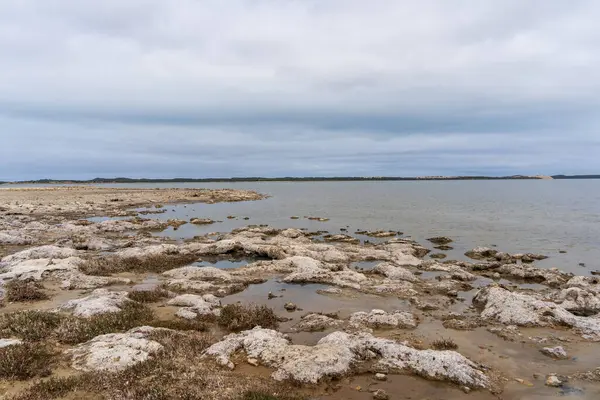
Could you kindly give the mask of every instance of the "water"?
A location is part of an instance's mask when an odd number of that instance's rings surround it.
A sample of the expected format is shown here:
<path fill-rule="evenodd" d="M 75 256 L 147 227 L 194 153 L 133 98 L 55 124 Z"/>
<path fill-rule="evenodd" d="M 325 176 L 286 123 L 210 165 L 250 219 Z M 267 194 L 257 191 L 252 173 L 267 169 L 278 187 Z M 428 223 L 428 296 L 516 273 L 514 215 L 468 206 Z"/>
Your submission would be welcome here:
<path fill-rule="evenodd" d="M 266 182 L 151 184 L 117 184 L 100 186 L 121 187 L 191 187 L 251 189 L 272 196 L 264 201 L 236 203 L 167 205 L 167 213 L 146 216 L 159 219 L 205 217 L 224 222 L 203 226 L 187 224 L 175 231 L 171 228 L 159 234 L 181 239 L 216 231 L 223 232 L 250 224 L 268 224 L 272 226 L 304 228 L 310 231 L 326 230 L 332 233 L 347 233 L 353 235 L 358 230 L 390 230 L 399 231 L 438 252 L 425 238 L 442 235 L 452 237 L 454 250 L 447 251 L 448 259 L 464 259 L 463 252 L 476 246 L 495 246 L 502 251 L 543 253 L 551 257 L 535 265 L 554 267 L 583 274 L 600 267 L 600 180 L 508 180 L 504 181 L 412 181 L 386 182 Z M 330 218 L 328 222 L 310 221 L 303 216 L 314 216 Z M 382 239 L 361 237 L 376 243 Z M 559 254 L 559 250 L 566 250 L 567 254 Z M 237 219 L 226 219 L 233 214 Z M 579 267 L 578 263 L 584 263 L 586 267 Z M 299 220 L 289 219 L 299 215 Z"/>

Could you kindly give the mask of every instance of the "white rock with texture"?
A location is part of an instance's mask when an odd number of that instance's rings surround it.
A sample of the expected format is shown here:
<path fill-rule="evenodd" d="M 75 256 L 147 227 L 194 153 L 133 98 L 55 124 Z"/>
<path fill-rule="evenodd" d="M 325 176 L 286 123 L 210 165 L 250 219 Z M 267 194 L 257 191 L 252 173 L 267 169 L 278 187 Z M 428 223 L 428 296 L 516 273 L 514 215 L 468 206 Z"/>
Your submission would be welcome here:
<path fill-rule="evenodd" d="M 149 334 L 157 329 L 149 327 L 139 327 L 124 333 L 109 334 L 98 336 L 85 343 L 79 345 L 72 349 L 66 351 L 66 353 L 72 356 L 72 368 L 84 371 L 103 371 L 112 372 L 122 370 L 128 367 L 147 360 L 154 354 L 162 350 L 163 346 L 159 343 L 148 338 Z"/>
<path fill-rule="evenodd" d="M 350 324 L 353 326 L 364 326 L 369 328 L 378 329 L 411 328 L 415 328 L 418 324 L 413 314 L 409 312 L 397 311 L 390 313 L 385 312 L 384 310 L 375 309 L 369 312 L 359 312 L 353 313 L 350 317 Z"/>
<path fill-rule="evenodd" d="M 374 363 L 373 368 L 379 371 L 402 373 L 410 372 L 428 379 L 449 381 L 461 385 L 476 388 L 489 388 L 490 382 L 479 366 L 458 353 L 451 351 L 417 350 L 391 340 L 378 338 L 366 333 L 355 335 L 342 332 L 335 332 L 323 338 L 314 346 L 292 345 L 285 335 L 278 332 L 258 327 L 251 330 L 226 336 L 223 340 L 206 349 L 204 356 L 213 358 L 221 365 L 235 368 L 231 357 L 238 351 L 243 350 L 249 358 L 256 358 L 261 364 L 276 369 L 272 376 L 276 380 L 292 379 L 304 383 L 316 383 L 323 379 L 344 376 L 361 365 Z"/>
<path fill-rule="evenodd" d="M 72 310 L 73 316 L 85 317 L 89 317 L 100 314 L 107 313 L 112 313 L 121 311 L 121 306 L 126 302 L 131 301 L 128 297 L 128 292 L 116 292 L 105 289 L 95 289 L 90 295 L 80 299 L 71 300 L 63 304 L 60 308 L 62 310 Z"/>

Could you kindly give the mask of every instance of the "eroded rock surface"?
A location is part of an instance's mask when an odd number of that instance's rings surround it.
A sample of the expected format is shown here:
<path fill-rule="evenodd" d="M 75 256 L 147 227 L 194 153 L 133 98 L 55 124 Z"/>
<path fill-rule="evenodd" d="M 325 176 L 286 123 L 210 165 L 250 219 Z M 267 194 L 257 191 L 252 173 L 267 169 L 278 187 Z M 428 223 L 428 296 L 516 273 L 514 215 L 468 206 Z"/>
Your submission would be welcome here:
<path fill-rule="evenodd" d="M 298 382 L 309 383 L 316 383 L 325 378 L 341 377 L 349 373 L 351 369 L 370 362 L 378 372 L 385 371 L 392 373 L 411 373 L 433 380 L 444 380 L 474 388 L 490 388 L 490 382 L 481 367 L 458 353 L 450 351 L 418 350 L 391 340 L 378 338 L 366 333 L 354 335 L 342 332 L 335 332 L 323 338 L 314 346 L 292 345 L 285 335 L 278 332 L 257 327 L 252 330 L 226 336 L 223 340 L 206 349 L 205 356 L 213 358 L 220 364 L 232 368 L 236 367 L 231 358 L 237 351 L 244 351 L 248 357 L 256 359 L 263 365 L 276 369 L 272 376 L 276 380 L 291 379 Z"/>
<path fill-rule="evenodd" d="M 191 294 L 183 294 L 172 299 L 166 304 L 183 307 L 175 314 L 183 318 L 192 319 L 198 316 L 209 315 L 220 315 L 220 300 L 216 297 L 214 295 L 208 294 L 202 296 Z"/>
<path fill-rule="evenodd" d="M 417 327 L 418 323 L 414 315 L 408 312 L 398 311 L 388 313 L 383 310 L 376 309 L 369 312 L 359 312 L 353 313 L 350 317 L 350 324 L 357 327 L 362 326 L 374 329 L 387 329 L 402 328 L 409 329 Z"/>
<path fill-rule="evenodd" d="M 131 300 L 128 299 L 128 292 L 120 292 L 110 291 L 106 289 L 96 289 L 88 296 L 78 299 L 71 300 L 63 304 L 60 308 L 62 310 L 71 310 L 74 316 L 85 317 L 90 317 L 98 314 L 120 312 L 123 304 Z"/>
<path fill-rule="evenodd" d="M 117 333 L 98 336 L 87 342 L 79 345 L 65 352 L 72 357 L 72 368 L 84 371 L 103 371 L 112 372 L 122 370 L 128 367 L 147 360 L 154 354 L 162 350 L 163 346 L 159 343 L 149 339 L 149 335 L 158 328 L 146 327 L 133 328 L 125 333 Z"/>

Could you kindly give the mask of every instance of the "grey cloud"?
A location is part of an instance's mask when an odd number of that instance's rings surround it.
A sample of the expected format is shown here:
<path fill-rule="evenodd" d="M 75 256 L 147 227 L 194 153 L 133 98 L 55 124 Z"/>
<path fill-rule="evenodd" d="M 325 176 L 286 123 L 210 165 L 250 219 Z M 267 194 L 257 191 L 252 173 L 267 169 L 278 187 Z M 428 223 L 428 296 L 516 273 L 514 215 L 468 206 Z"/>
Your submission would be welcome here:
<path fill-rule="evenodd" d="M 0 180 L 48 176 L 87 177 L 114 175 L 158 176 L 299 175 L 396 175 L 472 173 L 580 173 L 598 171 L 600 111 L 600 54 L 599 3 L 589 0 L 562 2 L 504 0 L 480 2 L 467 1 L 329 0 L 280 1 L 108 0 L 91 4 L 76 0 L 18 1 L 0 0 L 0 150 Z"/>

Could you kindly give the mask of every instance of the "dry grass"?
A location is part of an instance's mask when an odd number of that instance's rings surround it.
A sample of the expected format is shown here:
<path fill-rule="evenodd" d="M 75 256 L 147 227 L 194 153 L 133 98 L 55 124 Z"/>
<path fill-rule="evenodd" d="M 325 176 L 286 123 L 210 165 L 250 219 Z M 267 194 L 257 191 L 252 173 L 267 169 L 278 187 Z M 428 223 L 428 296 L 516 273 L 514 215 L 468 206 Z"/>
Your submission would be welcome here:
<path fill-rule="evenodd" d="M 48 350 L 46 346 L 38 344 L 24 343 L 0 348 L 0 378 L 24 380 L 32 378 L 36 376 L 45 376 L 49 375 L 53 356 L 53 353 Z"/>
<path fill-rule="evenodd" d="M 49 298 L 42 290 L 44 288 L 38 283 L 33 281 L 21 280 L 12 280 L 5 285 L 5 297 L 8 302 L 24 302 L 45 300 Z"/>
<path fill-rule="evenodd" d="M 208 361 L 201 359 L 202 352 L 211 344 L 212 338 L 205 334 L 187 334 L 170 331 L 153 332 L 151 338 L 163 344 L 164 348 L 161 354 L 152 359 L 115 373 L 103 372 L 84 373 L 80 375 L 61 378 L 54 378 L 36 383 L 11 400 L 50 400 L 60 398 L 83 398 L 149 400 L 293 400 L 289 397 L 279 397 L 281 393 L 292 392 L 285 384 L 277 383 L 266 377 L 245 375 L 216 367 Z"/>
<path fill-rule="evenodd" d="M 116 332 L 126 331 L 135 327 L 149 324 L 154 318 L 154 313 L 150 308 L 142 304 L 133 302 L 127 302 L 122 305 L 121 312 L 100 314 L 89 318 L 64 317 L 56 330 L 56 337 L 59 342 L 66 344 L 76 344 L 85 342 L 99 335 Z"/>
<path fill-rule="evenodd" d="M 450 338 L 443 338 L 441 339 L 436 340 L 432 343 L 432 347 L 437 350 L 454 350 L 458 349 L 458 345 Z"/>
<path fill-rule="evenodd" d="M 124 304 L 120 312 L 103 314 L 87 318 L 81 318 L 44 311 L 22 311 L 4 314 L 0 316 L 0 336 L 15 337 L 31 342 L 53 339 L 65 344 L 75 344 L 84 342 L 96 336 L 103 334 L 124 331 L 142 325 L 150 324 L 154 319 L 154 314 L 150 308 L 140 303 L 130 302 Z"/>
<path fill-rule="evenodd" d="M 142 303 L 153 303 L 171 297 L 170 292 L 161 287 L 158 287 L 152 290 L 136 290 L 128 293 L 128 297 L 132 300 Z"/>
<path fill-rule="evenodd" d="M 49 338 L 61 322 L 62 318 L 59 314 L 43 311 L 19 311 L 0 315 L 0 336 L 9 337 L 16 337 L 28 341 L 38 341 Z"/>
<path fill-rule="evenodd" d="M 193 255 L 178 255 L 160 254 L 158 255 L 151 255 L 143 257 L 109 257 L 89 259 L 79 265 L 79 269 L 85 274 L 99 276 L 109 276 L 113 274 L 124 272 L 149 272 L 160 273 L 192 263 L 196 261 L 197 257 Z"/>
<path fill-rule="evenodd" d="M 254 328 L 255 326 L 259 326 L 270 329 L 277 329 L 279 322 L 277 317 L 272 309 L 264 305 L 252 305 L 230 304 L 223 307 L 220 315 L 217 319 L 217 323 L 221 326 L 231 331 L 240 331 Z"/>
<path fill-rule="evenodd" d="M 202 319 L 198 318 L 194 319 L 187 319 L 177 318 L 179 319 L 167 320 L 156 320 L 149 323 L 150 326 L 170 329 L 180 331 L 193 331 L 204 332 L 209 330 L 209 326 L 206 319 Z"/>

